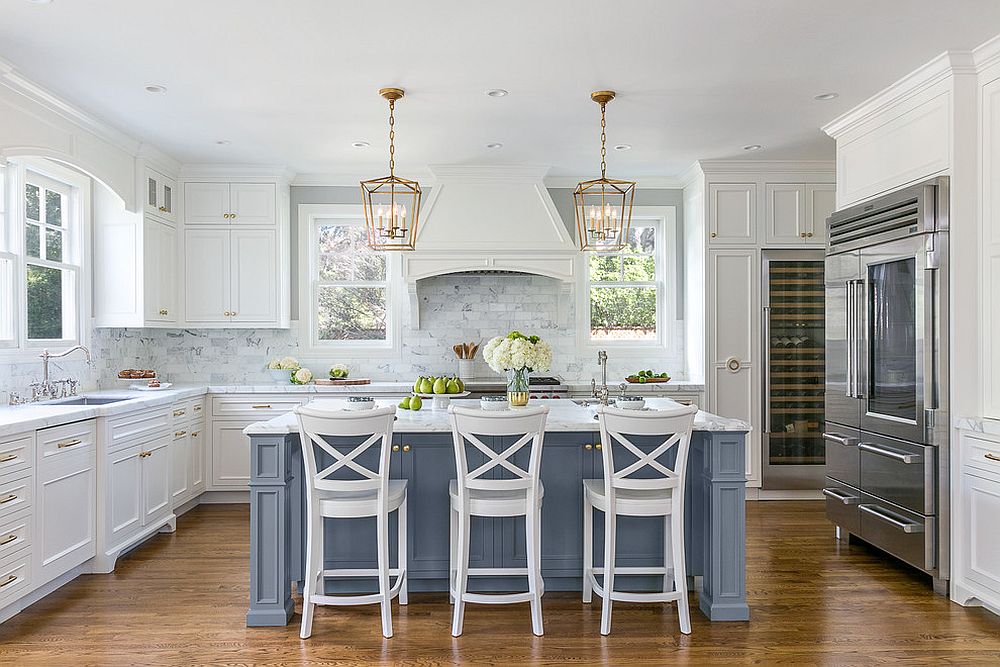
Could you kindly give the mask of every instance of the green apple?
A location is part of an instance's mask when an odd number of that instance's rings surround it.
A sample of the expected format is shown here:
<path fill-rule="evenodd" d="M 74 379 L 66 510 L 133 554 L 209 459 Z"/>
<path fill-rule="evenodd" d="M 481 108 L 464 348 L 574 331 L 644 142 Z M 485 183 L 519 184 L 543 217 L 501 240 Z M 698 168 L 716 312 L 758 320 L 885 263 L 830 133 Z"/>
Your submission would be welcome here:
<path fill-rule="evenodd" d="M 413 411 L 419 411 L 422 406 L 422 400 L 419 396 L 415 396 L 409 399 L 409 409 Z"/>
<path fill-rule="evenodd" d="M 432 390 L 434 394 L 443 394 L 447 393 L 447 384 L 443 378 L 437 378 L 432 386 Z"/>
<path fill-rule="evenodd" d="M 398 405 L 399 408 L 406 409 L 410 409 L 411 399 L 410 397 L 404 397 Z"/>

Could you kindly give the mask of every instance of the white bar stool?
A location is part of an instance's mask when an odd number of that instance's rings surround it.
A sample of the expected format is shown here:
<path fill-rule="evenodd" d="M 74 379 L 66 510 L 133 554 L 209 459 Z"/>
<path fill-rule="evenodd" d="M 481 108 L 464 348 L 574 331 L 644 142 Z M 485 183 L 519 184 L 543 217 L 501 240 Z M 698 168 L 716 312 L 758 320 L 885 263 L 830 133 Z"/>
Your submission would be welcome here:
<path fill-rule="evenodd" d="M 690 439 L 697 406 L 685 406 L 669 410 L 636 411 L 603 406 L 598 412 L 601 433 L 604 480 L 584 480 L 584 541 L 583 602 L 590 603 L 594 591 L 603 599 L 601 625 L 601 635 L 610 634 L 612 601 L 643 602 L 677 602 L 681 633 L 691 633 L 687 589 L 684 542 L 684 489 Z M 621 516 L 664 517 L 664 567 L 615 567 L 616 537 L 616 517 Z M 663 591 L 658 593 L 637 593 L 614 590 L 615 574 L 663 574 Z M 604 568 L 595 568 L 593 564 L 593 512 L 595 508 L 605 513 L 604 532 Z M 628 436 L 663 436 L 667 440 L 646 451 L 632 443 Z M 672 470 L 657 460 L 675 446 L 676 457 Z M 603 586 L 597 583 L 596 574 L 603 574 Z M 616 456 L 615 449 L 624 450 Z M 672 568 L 673 589 L 670 584 Z M 640 472 L 644 477 L 633 477 Z"/>
<path fill-rule="evenodd" d="M 450 406 L 458 479 L 449 483 L 451 536 L 450 543 L 450 595 L 454 602 L 452 636 L 459 637 L 463 631 L 465 603 L 496 604 L 530 602 L 533 635 L 543 636 L 541 600 L 544 590 L 540 569 L 540 529 L 542 500 L 544 493 L 539 474 L 547 406 L 505 411 L 488 411 Z M 470 527 L 472 516 L 487 517 L 525 516 L 527 568 L 469 568 Z M 506 594 L 468 593 L 468 576 L 501 576 L 527 576 L 529 592 Z M 515 442 L 497 451 L 483 443 L 480 437 L 520 436 Z M 485 455 L 487 461 L 470 471 L 467 453 L 468 447 Z M 526 446 L 530 447 L 528 465 L 525 469 L 514 462 L 514 455 Z M 495 469 L 499 474 L 504 470 L 511 474 L 508 479 L 490 478 Z"/>
<path fill-rule="evenodd" d="M 389 462 L 395 406 L 364 411 L 333 410 L 307 405 L 296 408 L 306 474 L 306 563 L 304 575 L 303 610 L 300 636 L 304 639 L 311 635 L 315 605 L 347 606 L 381 603 L 382 633 L 387 638 L 392 637 L 391 599 L 398 595 L 400 604 L 407 604 L 406 550 L 407 540 L 407 500 L 405 480 L 389 480 Z M 360 518 L 375 517 L 377 522 L 377 569 L 324 569 L 324 541 L 323 518 Z M 378 577 L 379 593 L 364 595 L 326 595 L 324 582 L 326 577 Z M 396 568 L 390 568 L 388 518 L 393 511 L 398 512 L 398 560 Z M 379 448 L 376 466 L 368 467 L 358 460 L 373 447 Z M 316 447 L 334 459 L 329 466 L 317 472 Z M 393 586 L 389 586 L 389 576 L 397 577 Z"/>

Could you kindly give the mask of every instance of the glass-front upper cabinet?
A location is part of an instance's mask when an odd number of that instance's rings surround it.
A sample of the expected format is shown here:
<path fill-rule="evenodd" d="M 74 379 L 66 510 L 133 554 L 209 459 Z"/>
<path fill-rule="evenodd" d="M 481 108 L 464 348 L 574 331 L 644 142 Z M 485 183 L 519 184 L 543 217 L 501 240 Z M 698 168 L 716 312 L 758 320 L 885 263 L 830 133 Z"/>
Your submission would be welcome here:
<path fill-rule="evenodd" d="M 175 220 L 175 203 L 176 181 L 152 169 L 147 168 L 145 175 L 145 204 L 144 208 L 147 213 L 172 222 Z"/>

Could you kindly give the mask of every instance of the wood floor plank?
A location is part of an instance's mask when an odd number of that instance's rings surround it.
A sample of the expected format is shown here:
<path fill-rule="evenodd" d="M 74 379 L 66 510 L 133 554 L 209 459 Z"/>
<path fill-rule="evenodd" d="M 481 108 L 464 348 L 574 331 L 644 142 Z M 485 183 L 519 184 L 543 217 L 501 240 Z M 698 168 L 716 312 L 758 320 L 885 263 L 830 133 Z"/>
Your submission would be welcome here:
<path fill-rule="evenodd" d="M 394 606 L 394 639 L 382 638 L 377 606 L 317 609 L 312 639 L 298 639 L 298 614 L 286 628 L 247 628 L 249 515 L 246 505 L 205 505 L 179 518 L 177 533 L 159 535 L 122 560 L 113 574 L 82 576 L 0 626 L 0 665 L 95 665 L 323 665 L 394 664 L 426 667 L 451 664 L 516 665 L 666 665 L 857 665 L 1000 664 L 1000 619 L 981 609 L 963 608 L 933 594 L 928 578 L 861 543 L 837 544 L 820 502 L 754 502 L 747 505 L 747 587 L 753 617 L 746 623 L 709 623 L 697 610 L 696 596 L 691 595 L 693 634 L 680 635 L 673 606 L 615 603 L 612 636 L 599 636 L 600 604 L 582 605 L 577 594 L 548 593 L 544 599 L 545 637 L 531 636 L 528 604 L 501 607 L 468 605 L 463 638 L 450 637 L 450 606 L 444 594 L 411 594 L 409 607 Z"/>

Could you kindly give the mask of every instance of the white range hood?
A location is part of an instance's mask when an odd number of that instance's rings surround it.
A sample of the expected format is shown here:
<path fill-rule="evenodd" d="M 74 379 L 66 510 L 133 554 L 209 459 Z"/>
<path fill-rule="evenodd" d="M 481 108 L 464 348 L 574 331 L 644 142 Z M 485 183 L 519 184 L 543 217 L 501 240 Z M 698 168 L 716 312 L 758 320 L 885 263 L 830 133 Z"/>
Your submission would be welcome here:
<path fill-rule="evenodd" d="M 415 251 L 403 255 L 403 274 L 408 284 L 432 276 L 471 272 L 515 272 L 546 276 L 569 282 L 575 279 L 578 251 L 543 182 L 548 167 L 524 166 L 449 166 L 430 167 L 435 177 L 428 200 L 422 208 Z"/>

